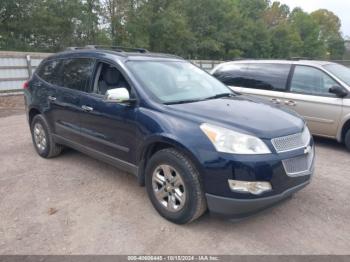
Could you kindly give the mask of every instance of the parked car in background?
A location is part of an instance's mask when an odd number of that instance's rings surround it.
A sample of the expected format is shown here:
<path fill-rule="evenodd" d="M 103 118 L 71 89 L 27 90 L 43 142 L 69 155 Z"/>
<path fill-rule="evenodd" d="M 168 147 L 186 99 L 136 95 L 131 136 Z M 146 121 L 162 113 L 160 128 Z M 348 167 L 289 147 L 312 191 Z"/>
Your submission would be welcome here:
<path fill-rule="evenodd" d="M 241 60 L 220 64 L 212 71 L 212 75 L 237 92 L 261 97 L 269 100 L 273 103 L 278 105 L 285 106 L 295 111 L 304 117 L 312 134 L 335 139 L 339 142 L 343 142 L 350 151 L 350 69 L 342 65 L 330 62 L 306 60 L 287 61 L 283 60 L 279 61 L 269 60 Z"/>
<path fill-rule="evenodd" d="M 36 152 L 43 158 L 55 157 L 61 153 L 63 146 L 71 147 L 104 161 L 135 175 L 141 185 L 145 184 L 150 199 L 156 210 L 164 217 L 172 222 L 181 224 L 190 222 L 199 217 L 208 209 L 212 212 L 231 216 L 246 215 L 271 205 L 291 195 L 309 184 L 314 168 L 314 147 L 313 140 L 303 119 L 294 114 L 234 93 L 229 88 L 213 77 L 185 60 L 171 55 L 150 53 L 143 49 L 132 49 L 130 53 L 120 48 L 87 47 L 61 53 L 49 57 L 42 62 L 32 78 L 24 85 L 27 116 Z"/>

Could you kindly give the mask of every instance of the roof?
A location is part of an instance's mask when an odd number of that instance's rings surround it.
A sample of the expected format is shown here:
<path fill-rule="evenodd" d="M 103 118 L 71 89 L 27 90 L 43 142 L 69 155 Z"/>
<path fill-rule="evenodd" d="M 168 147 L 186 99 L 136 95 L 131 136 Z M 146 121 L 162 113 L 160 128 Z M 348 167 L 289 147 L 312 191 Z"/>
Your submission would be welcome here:
<path fill-rule="evenodd" d="M 158 59 L 165 60 L 163 59 L 170 60 L 184 60 L 183 58 L 173 55 L 160 53 L 146 52 L 130 52 L 116 51 L 108 49 L 92 49 L 86 48 L 88 49 L 81 48 L 83 49 L 70 50 L 64 51 L 53 55 L 48 58 L 65 58 L 75 56 L 89 56 L 93 57 L 97 55 L 100 56 L 107 55 L 111 55 L 117 58 L 128 60 L 160 60 Z"/>
<path fill-rule="evenodd" d="M 239 60 L 227 62 L 228 63 L 243 63 L 241 64 L 248 63 L 260 63 L 264 64 L 265 63 L 284 64 L 295 64 L 302 65 L 319 66 L 323 66 L 329 64 L 334 64 L 333 62 L 316 60 L 256 60 L 249 59 L 245 60 Z"/>

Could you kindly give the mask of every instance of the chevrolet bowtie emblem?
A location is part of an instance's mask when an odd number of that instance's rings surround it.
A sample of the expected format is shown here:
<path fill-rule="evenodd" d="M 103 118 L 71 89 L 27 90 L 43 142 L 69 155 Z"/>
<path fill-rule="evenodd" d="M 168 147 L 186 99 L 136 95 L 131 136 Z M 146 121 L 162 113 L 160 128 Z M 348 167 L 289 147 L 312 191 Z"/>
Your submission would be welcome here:
<path fill-rule="evenodd" d="M 304 154 L 308 154 L 312 151 L 312 147 L 310 146 L 309 146 L 305 148 L 304 153 Z"/>

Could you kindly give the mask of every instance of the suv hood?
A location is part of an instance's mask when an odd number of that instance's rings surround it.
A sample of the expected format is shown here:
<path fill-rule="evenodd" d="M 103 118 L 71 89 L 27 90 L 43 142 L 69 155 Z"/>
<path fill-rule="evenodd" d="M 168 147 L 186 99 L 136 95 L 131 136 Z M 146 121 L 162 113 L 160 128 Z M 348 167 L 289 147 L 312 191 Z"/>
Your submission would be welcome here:
<path fill-rule="evenodd" d="M 284 136 L 297 133 L 303 130 L 305 123 L 297 114 L 283 109 L 279 109 L 274 106 L 261 102 L 250 97 L 240 96 L 235 97 L 208 100 L 191 103 L 181 104 L 169 105 L 174 111 L 179 113 L 183 117 L 194 116 L 198 118 L 198 122 L 215 124 L 221 126 L 234 129 L 246 133 L 252 134 L 260 138 L 267 139 Z"/>

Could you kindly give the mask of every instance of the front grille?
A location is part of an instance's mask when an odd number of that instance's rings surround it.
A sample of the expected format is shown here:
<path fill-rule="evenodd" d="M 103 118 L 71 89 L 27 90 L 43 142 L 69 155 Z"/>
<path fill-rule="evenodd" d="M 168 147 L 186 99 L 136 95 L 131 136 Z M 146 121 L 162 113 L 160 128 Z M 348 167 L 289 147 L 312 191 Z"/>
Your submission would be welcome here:
<path fill-rule="evenodd" d="M 312 148 L 311 152 L 307 154 L 293 158 L 284 160 L 282 162 L 284 167 L 287 174 L 288 175 L 292 177 L 305 175 L 310 173 L 310 172 L 312 168 L 314 157 L 314 149 Z"/>
<path fill-rule="evenodd" d="M 311 135 L 307 127 L 305 127 L 303 132 L 283 137 L 275 138 L 271 140 L 272 143 L 277 152 L 280 153 L 294 150 L 309 146 Z"/>

